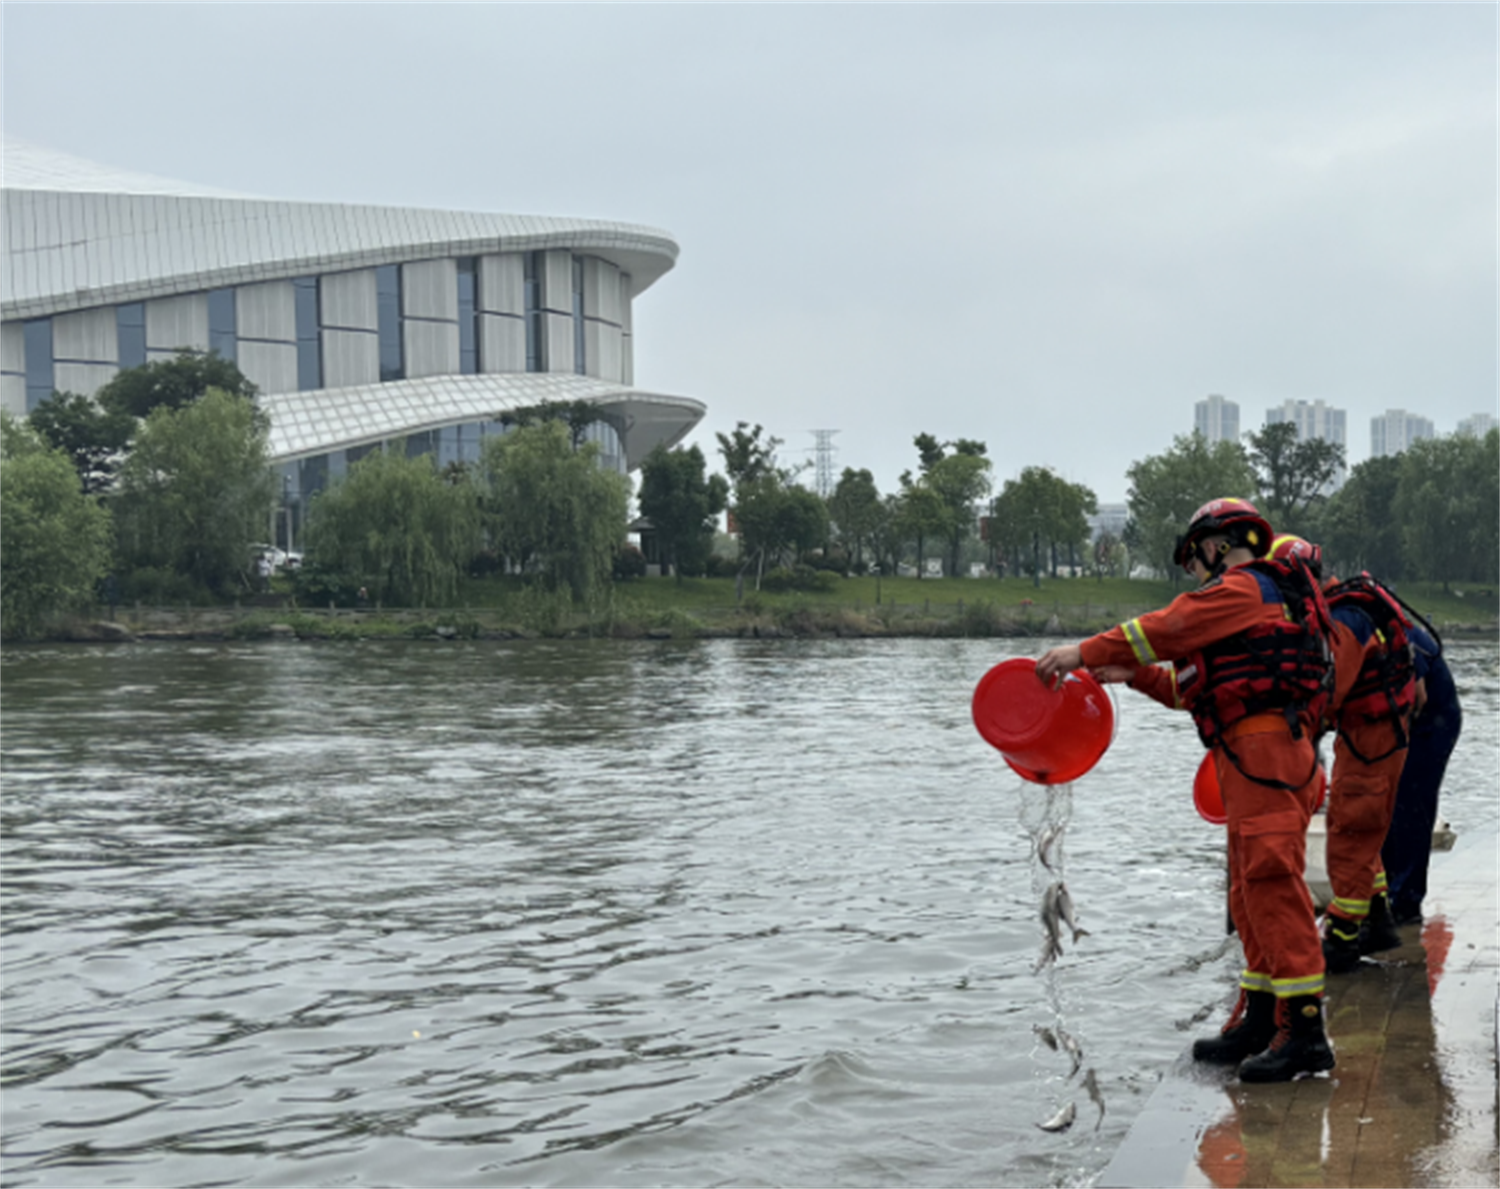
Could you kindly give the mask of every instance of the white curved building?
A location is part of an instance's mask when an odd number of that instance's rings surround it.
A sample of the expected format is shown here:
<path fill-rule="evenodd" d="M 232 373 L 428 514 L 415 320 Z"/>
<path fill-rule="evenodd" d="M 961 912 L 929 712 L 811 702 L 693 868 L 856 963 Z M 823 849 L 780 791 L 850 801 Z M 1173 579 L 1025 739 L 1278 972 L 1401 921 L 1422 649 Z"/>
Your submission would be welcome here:
<path fill-rule="evenodd" d="M 350 462 L 382 442 L 405 437 L 409 453 L 434 451 L 440 463 L 473 459 L 502 412 L 544 401 L 588 400 L 603 417 L 591 431 L 612 468 L 633 470 L 656 444 L 676 445 L 703 416 L 706 407 L 697 400 L 634 388 L 631 301 L 673 266 L 679 247 L 663 230 L 608 221 L 266 200 L 110 169 L 6 138 L 3 162 L 4 273 L 0 280 L 0 403 L 21 414 L 56 390 L 92 395 L 120 370 L 188 350 L 218 350 L 256 384 L 271 419 L 271 452 L 293 505 L 342 473 Z"/>

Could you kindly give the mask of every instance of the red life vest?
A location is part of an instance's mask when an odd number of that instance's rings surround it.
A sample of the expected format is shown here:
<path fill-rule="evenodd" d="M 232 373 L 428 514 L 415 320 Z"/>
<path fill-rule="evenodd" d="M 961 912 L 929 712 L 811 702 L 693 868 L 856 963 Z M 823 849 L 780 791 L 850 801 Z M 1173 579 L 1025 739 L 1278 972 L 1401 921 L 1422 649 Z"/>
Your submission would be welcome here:
<path fill-rule="evenodd" d="M 1369 765 L 1408 746 L 1407 724 L 1415 705 L 1416 674 L 1413 647 L 1407 630 L 1413 625 L 1396 597 L 1366 571 L 1357 576 L 1329 588 L 1324 594 L 1329 606 L 1353 605 L 1365 614 L 1375 625 L 1381 646 L 1366 650 L 1360 670 L 1341 707 L 1334 708 L 1339 730 L 1354 757 Z M 1372 723 L 1391 721 L 1397 742 L 1379 757 L 1367 758 L 1358 752 L 1344 727 L 1355 722 Z"/>
<path fill-rule="evenodd" d="M 1246 778 L 1272 787 L 1301 788 L 1246 772 L 1224 737 L 1225 730 L 1245 718 L 1267 712 L 1282 712 L 1294 739 L 1316 729 L 1328 711 L 1334 680 L 1328 609 L 1317 584 L 1300 557 L 1280 561 L 1260 559 L 1235 568 L 1252 571 L 1273 585 L 1285 613 L 1278 619 L 1265 621 L 1176 662 L 1179 697 L 1191 713 L 1205 747 L 1219 746 Z"/>

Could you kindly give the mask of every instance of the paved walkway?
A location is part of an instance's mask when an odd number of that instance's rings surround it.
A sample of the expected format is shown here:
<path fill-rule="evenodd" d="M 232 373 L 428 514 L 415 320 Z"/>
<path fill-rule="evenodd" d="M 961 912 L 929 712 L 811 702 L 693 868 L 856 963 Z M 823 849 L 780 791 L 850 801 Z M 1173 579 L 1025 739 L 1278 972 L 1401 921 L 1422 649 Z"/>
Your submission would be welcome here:
<path fill-rule="evenodd" d="M 1402 928 L 1404 944 L 1347 975 L 1329 977 L 1326 1008 L 1338 1064 L 1332 1075 L 1280 1085 L 1242 1085 L 1225 1070 L 1195 1064 L 1186 1054 L 1171 1068 L 1096 1185 L 1103 1189 L 1149 1186 L 1211 1186 L 1241 1189 L 1266 1186 L 1467 1187 L 1500 1185 L 1497 1125 L 1497 1022 L 1500 1018 L 1500 913 L 1497 909 L 1497 838 L 1460 838 L 1452 853 L 1433 855 L 1425 922 Z"/>

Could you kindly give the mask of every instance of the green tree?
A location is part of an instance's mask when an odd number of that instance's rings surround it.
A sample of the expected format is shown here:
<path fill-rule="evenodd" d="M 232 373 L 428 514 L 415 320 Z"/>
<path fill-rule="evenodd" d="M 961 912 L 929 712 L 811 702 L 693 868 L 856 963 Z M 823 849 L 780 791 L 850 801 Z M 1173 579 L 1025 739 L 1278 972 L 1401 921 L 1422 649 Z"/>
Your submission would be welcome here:
<path fill-rule="evenodd" d="M 267 418 L 247 398 L 212 389 L 197 401 L 180 407 L 158 406 L 142 422 L 132 449 L 121 469 L 114 505 L 121 558 L 129 568 L 174 572 L 211 591 L 225 593 L 242 580 L 252 544 L 264 535 L 276 495 L 267 455 Z"/>
<path fill-rule="evenodd" d="M 154 361 L 121 372 L 95 394 L 95 399 L 106 412 L 144 419 L 157 408 L 180 409 L 200 399 L 211 389 L 253 401 L 258 391 L 233 362 L 214 353 L 181 350 L 171 359 Z"/>
<path fill-rule="evenodd" d="M 1207 501 L 1221 497 L 1247 498 L 1256 488 L 1256 476 L 1243 447 L 1237 442 L 1222 441 L 1210 444 L 1200 433 L 1175 437 L 1171 450 L 1132 463 L 1126 471 L 1130 484 L 1126 499 L 1130 510 L 1129 545 L 1153 567 L 1176 581 L 1180 572 L 1172 561 L 1177 536 L 1185 530 L 1193 513 Z"/>
<path fill-rule="evenodd" d="M 1381 456 L 1368 459 L 1353 468 L 1346 483 L 1330 497 L 1321 517 L 1319 541 L 1329 570 L 1341 574 L 1351 574 L 1366 570 L 1388 582 L 1406 577 L 1401 526 L 1396 518 L 1395 503 L 1402 467 L 1401 456 Z"/>
<path fill-rule="evenodd" d="M 599 407 L 591 401 L 579 399 L 570 401 L 542 401 L 535 405 L 501 412 L 495 418 L 502 424 L 513 427 L 527 427 L 550 421 L 561 422 L 567 426 L 571 445 L 575 451 L 583 445 L 589 426 L 605 419 Z"/>
<path fill-rule="evenodd" d="M 987 448 L 982 441 L 959 439 L 951 443 L 941 443 L 931 434 L 921 433 L 913 438 L 919 457 L 920 478 L 915 482 L 930 489 L 939 499 L 947 513 L 941 531 L 947 546 L 947 573 L 957 575 L 963 543 L 976 526 L 976 504 L 987 496 L 990 490 L 989 473 L 992 465 L 986 456 Z M 937 522 L 922 512 L 918 517 L 931 526 Z M 903 487 L 911 486 L 914 480 L 907 474 L 902 476 Z"/>
<path fill-rule="evenodd" d="M 1086 546 L 1090 531 L 1087 517 L 1097 511 L 1097 498 L 1090 488 L 1067 481 L 1046 467 L 1027 467 L 1015 480 L 1007 480 L 993 506 L 991 536 L 998 546 L 1010 554 L 1020 570 L 1030 569 L 1037 577 L 1045 563 L 1055 577 L 1059 550 L 1066 550 L 1071 559 Z"/>
<path fill-rule="evenodd" d="M 585 443 L 575 451 L 565 424 L 548 420 L 485 440 L 481 469 L 486 523 L 496 549 L 522 571 L 539 575 L 552 590 L 569 590 L 578 601 L 593 598 L 610 583 L 614 555 L 626 532 L 629 491 L 625 476 L 599 468 L 597 444 Z"/>
<path fill-rule="evenodd" d="M 109 569 L 110 515 L 96 497 L 83 493 L 68 455 L 47 445 L 33 430 L 0 412 L 0 588 L 0 635 L 13 639 L 34 634 L 50 614 L 87 605 L 96 583 Z"/>
<path fill-rule="evenodd" d="M 642 463 L 638 500 L 642 515 L 649 519 L 657 533 L 666 558 L 680 582 L 685 572 L 700 574 L 711 550 L 716 517 L 727 506 L 728 484 L 721 475 L 706 475 L 706 460 L 698 446 L 669 450 L 659 444 Z"/>
<path fill-rule="evenodd" d="M 1312 530 L 1312 510 L 1324 500 L 1323 492 L 1344 465 L 1344 446 L 1315 438 L 1298 442 L 1296 426 L 1290 422 L 1277 422 L 1245 435 L 1249 443 L 1248 458 L 1255 469 L 1260 499 L 1259 508 L 1279 533 L 1309 534 Z"/>
<path fill-rule="evenodd" d="M 452 600 L 464 569 L 480 548 L 482 539 L 478 492 L 474 484 L 460 474 L 454 481 L 439 474 L 430 453 L 408 458 L 401 442 L 371 452 L 352 465 L 345 477 L 311 499 L 304 539 L 308 565 L 336 578 L 338 585 L 367 587 L 372 597 L 390 605 L 441 606 Z"/>
<path fill-rule="evenodd" d="M 903 541 L 913 542 L 915 549 L 917 574 L 919 579 L 924 576 L 925 546 L 927 541 L 935 538 L 946 541 L 951 533 L 952 511 L 936 490 L 922 482 L 912 482 L 910 474 L 902 475 L 903 489 L 898 498 L 895 520 L 895 526 Z"/>
<path fill-rule="evenodd" d="M 828 503 L 828 510 L 840 540 L 851 550 L 856 570 L 862 569 L 864 547 L 869 544 L 873 550 L 873 539 L 883 517 L 883 504 L 872 474 L 868 469 L 855 470 L 846 467 Z"/>
<path fill-rule="evenodd" d="M 763 427 L 757 424 L 751 428 L 746 422 L 739 422 L 731 435 L 716 434 L 721 454 L 725 461 L 725 470 L 733 490 L 733 496 L 738 499 L 741 486 L 756 483 L 768 476 L 775 476 L 785 481 L 791 476 L 777 466 L 776 451 L 783 440 L 772 436 L 762 440 Z"/>
<path fill-rule="evenodd" d="M 30 412 L 28 419 L 33 429 L 54 447 L 61 450 L 71 459 L 83 491 L 88 494 L 99 494 L 109 489 L 135 429 L 137 420 L 128 414 L 108 411 L 88 397 L 74 393 L 55 391 Z"/>
<path fill-rule="evenodd" d="M 731 514 L 740 538 L 741 575 L 753 563 L 756 568 L 756 590 L 768 563 L 775 563 L 788 550 L 809 546 L 802 538 L 818 520 L 817 514 L 803 497 L 793 495 L 793 480 L 799 468 L 784 468 L 777 463 L 776 449 L 783 441 L 773 436 L 763 437 L 763 426 L 739 422 L 731 435 L 716 434 L 731 489 Z M 826 509 L 820 519 L 826 536 Z"/>
<path fill-rule="evenodd" d="M 1483 438 L 1468 438 L 1463 447 L 1467 482 L 1473 494 L 1474 515 L 1469 525 L 1471 536 L 1471 578 L 1494 579 L 1500 572 L 1500 431 L 1491 429 Z"/>
<path fill-rule="evenodd" d="M 1401 456 L 1401 472 L 1393 508 L 1402 526 L 1403 551 L 1418 576 L 1447 586 L 1454 580 L 1495 581 L 1500 541 L 1500 431 L 1492 431 L 1482 439 L 1462 435 L 1418 441 Z"/>

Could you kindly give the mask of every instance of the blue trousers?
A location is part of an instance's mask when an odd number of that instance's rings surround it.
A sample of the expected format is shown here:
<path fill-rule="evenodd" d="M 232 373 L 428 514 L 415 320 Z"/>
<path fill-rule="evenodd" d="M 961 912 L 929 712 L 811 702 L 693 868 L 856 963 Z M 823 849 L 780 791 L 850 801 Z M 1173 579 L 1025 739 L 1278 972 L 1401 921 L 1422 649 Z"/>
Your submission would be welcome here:
<path fill-rule="evenodd" d="M 1410 746 L 1398 787 L 1392 820 L 1381 853 L 1388 881 L 1388 895 L 1392 912 L 1398 922 L 1418 918 L 1427 889 L 1428 863 L 1441 783 L 1461 730 L 1462 716 L 1458 701 L 1450 694 L 1428 703 L 1412 726 Z"/>

